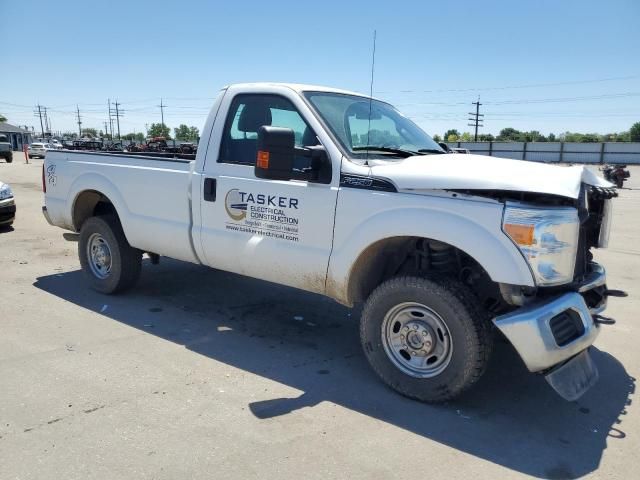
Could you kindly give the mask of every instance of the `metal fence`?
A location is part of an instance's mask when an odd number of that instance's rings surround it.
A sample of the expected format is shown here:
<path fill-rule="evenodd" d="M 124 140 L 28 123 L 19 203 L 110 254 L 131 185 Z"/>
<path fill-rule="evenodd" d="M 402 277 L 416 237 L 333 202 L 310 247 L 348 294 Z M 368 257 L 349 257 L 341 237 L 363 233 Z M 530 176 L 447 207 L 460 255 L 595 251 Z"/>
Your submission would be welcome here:
<path fill-rule="evenodd" d="M 624 164 L 640 164 L 640 142 L 614 142 L 586 143 L 563 142 L 447 142 L 450 147 L 468 149 L 473 153 L 498 157 L 541 162 L 584 163 L 599 164 L 613 163 Z"/>

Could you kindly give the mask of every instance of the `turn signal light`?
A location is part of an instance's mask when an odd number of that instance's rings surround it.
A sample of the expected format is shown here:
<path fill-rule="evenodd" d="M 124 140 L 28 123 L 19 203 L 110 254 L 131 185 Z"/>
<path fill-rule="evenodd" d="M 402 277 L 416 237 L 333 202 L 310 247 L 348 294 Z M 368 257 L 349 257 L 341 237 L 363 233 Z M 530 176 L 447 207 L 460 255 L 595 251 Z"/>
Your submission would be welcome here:
<path fill-rule="evenodd" d="M 269 152 L 267 151 L 263 151 L 259 150 L 257 153 L 257 166 L 258 168 L 267 169 L 269 168 Z"/>
<path fill-rule="evenodd" d="M 505 232 L 507 233 L 516 244 L 523 246 L 529 246 L 534 244 L 534 225 L 530 225 L 512 224 L 506 223 L 503 227 Z"/>

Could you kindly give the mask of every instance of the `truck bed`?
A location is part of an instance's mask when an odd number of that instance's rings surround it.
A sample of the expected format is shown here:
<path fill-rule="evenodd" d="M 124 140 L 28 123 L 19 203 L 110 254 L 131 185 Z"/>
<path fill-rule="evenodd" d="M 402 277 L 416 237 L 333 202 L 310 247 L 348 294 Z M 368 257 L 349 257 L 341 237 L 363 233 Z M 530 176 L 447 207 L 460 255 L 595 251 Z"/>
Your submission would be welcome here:
<path fill-rule="evenodd" d="M 48 152 L 45 162 L 45 181 L 47 189 L 47 206 L 49 216 L 53 224 L 72 230 L 76 229 L 72 215 L 80 194 L 94 189 L 107 196 L 116 208 L 130 244 L 144 251 L 157 252 L 187 261 L 197 261 L 191 245 L 190 232 L 192 224 L 191 201 L 191 170 L 192 160 L 174 157 L 168 158 L 163 154 L 145 155 L 118 153 L 61 150 Z"/>

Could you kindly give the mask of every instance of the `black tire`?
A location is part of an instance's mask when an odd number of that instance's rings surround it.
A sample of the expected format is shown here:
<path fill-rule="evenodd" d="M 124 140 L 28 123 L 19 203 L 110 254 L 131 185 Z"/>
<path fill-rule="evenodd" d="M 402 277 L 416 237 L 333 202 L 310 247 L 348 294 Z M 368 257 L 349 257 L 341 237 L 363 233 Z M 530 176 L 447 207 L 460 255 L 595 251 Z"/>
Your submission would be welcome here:
<path fill-rule="evenodd" d="M 142 252 L 130 246 L 127 241 L 118 218 L 114 214 L 89 218 L 82 226 L 78 243 L 78 253 L 83 272 L 91 287 L 98 292 L 109 294 L 120 292 L 132 287 L 137 281 L 141 272 L 141 264 Z M 98 238 L 101 237 L 106 244 L 110 253 L 110 267 L 102 278 L 92 271 L 97 267 L 91 267 L 88 250 L 88 244 L 95 233 Z"/>
<path fill-rule="evenodd" d="M 616 181 L 615 181 L 617 188 L 621 189 L 622 187 L 623 189 L 624 181 L 622 178 L 616 178 Z"/>
<path fill-rule="evenodd" d="M 13 159 L 13 154 L 14 153 L 10 152 L 8 157 L 6 158 L 6 162 L 8 163 L 12 163 Z"/>
<path fill-rule="evenodd" d="M 438 403 L 453 399 L 477 382 L 486 369 L 494 339 L 486 315 L 480 310 L 477 300 L 464 284 L 450 278 L 439 278 L 431 279 L 406 276 L 391 279 L 378 286 L 365 302 L 360 323 L 361 342 L 366 356 L 372 367 L 385 383 L 398 392 L 408 397 L 430 403 Z M 385 350 L 384 335 L 385 316 L 395 308 L 408 302 L 417 303 L 436 313 L 446 326 L 450 335 L 449 360 L 442 371 L 428 378 L 418 378 L 403 371 Z"/>

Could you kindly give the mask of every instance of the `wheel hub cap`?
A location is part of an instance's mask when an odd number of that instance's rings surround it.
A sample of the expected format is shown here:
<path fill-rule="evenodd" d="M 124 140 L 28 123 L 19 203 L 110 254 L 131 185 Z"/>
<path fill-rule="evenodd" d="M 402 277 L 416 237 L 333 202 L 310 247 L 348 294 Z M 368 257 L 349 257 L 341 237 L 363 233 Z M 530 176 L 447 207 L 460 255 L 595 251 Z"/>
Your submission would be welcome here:
<path fill-rule="evenodd" d="M 394 365 L 408 375 L 419 378 L 426 378 L 433 377 L 441 373 L 449 364 L 452 352 L 451 336 L 448 328 L 441 316 L 424 305 L 412 302 L 406 302 L 394 307 L 387 312 L 382 325 L 382 337 L 384 350 Z"/>
<path fill-rule="evenodd" d="M 91 270 L 94 275 L 102 280 L 110 274 L 112 263 L 111 248 L 103 236 L 97 233 L 91 235 L 87 244 L 87 259 Z"/>

